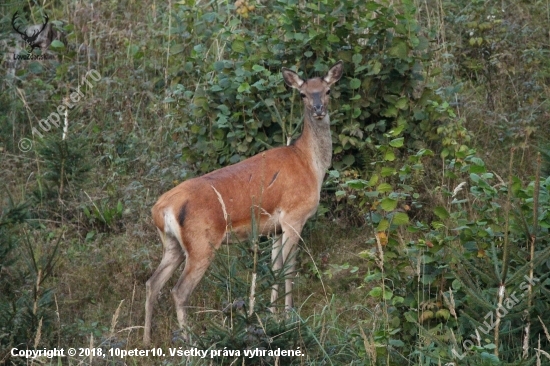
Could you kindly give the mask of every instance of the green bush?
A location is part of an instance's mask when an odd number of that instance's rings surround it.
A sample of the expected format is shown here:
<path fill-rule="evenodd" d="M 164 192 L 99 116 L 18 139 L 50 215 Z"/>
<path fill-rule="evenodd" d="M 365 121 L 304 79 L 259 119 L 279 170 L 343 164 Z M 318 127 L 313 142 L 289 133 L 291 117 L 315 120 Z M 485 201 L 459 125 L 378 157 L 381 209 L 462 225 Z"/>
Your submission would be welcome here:
<path fill-rule="evenodd" d="M 408 143 L 425 145 L 424 141 L 437 138 L 437 124 L 444 124 L 450 110 L 440 107 L 441 101 L 429 81 L 430 71 L 427 64 L 431 56 L 428 36 L 422 33 L 415 19 L 415 7 L 407 1 L 396 8 L 373 1 L 365 2 L 324 0 L 314 4 L 299 5 L 295 0 L 279 0 L 268 7 L 258 7 L 245 18 L 236 13 L 232 4 L 218 4 L 211 7 L 179 5 L 175 14 L 175 34 L 179 36 L 169 47 L 173 55 L 186 55 L 182 69 L 175 69 L 171 79 L 170 94 L 165 100 L 176 107 L 173 113 L 181 119 L 184 142 L 182 159 L 201 172 L 239 161 L 271 146 L 282 145 L 299 134 L 301 118 L 297 97 L 283 86 L 280 75 L 281 66 L 292 67 L 305 72 L 307 77 L 326 72 L 331 63 L 339 59 L 344 60 L 346 77 L 333 91 L 332 114 L 335 158 L 334 165 L 338 170 L 352 165 L 358 158 L 363 167 L 369 166 L 362 151 L 384 141 L 384 133 L 398 125 L 404 128 Z M 192 46 L 182 41 L 190 38 L 195 40 Z M 199 82 L 190 82 L 198 77 Z"/>
<path fill-rule="evenodd" d="M 544 336 L 544 320 L 550 317 L 550 280 L 548 273 L 550 266 L 550 246 L 548 241 L 550 198 L 550 178 L 535 178 L 525 186 L 518 177 L 511 177 L 508 183 L 488 171 L 482 159 L 478 158 L 473 150 L 459 151 L 444 160 L 446 173 L 441 185 L 436 188 L 440 195 L 440 204 L 430 208 L 422 205 L 422 199 L 411 182 L 422 173 L 433 152 L 423 149 L 416 152 L 408 151 L 408 159 L 399 169 L 391 165 L 391 159 L 380 159 L 374 174 L 369 181 L 357 179 L 341 181 L 336 195 L 358 207 L 373 230 L 372 249 L 358 254 L 371 261 L 371 269 L 363 281 L 375 284 L 368 296 L 385 303 L 387 324 L 384 330 L 386 344 L 423 342 L 414 350 L 404 350 L 423 364 L 437 364 L 437 360 L 474 365 L 521 361 L 525 323 L 530 324 L 526 357 L 533 363 L 537 356 L 533 349 Z M 378 149 L 386 157 L 405 145 L 393 130 L 387 136 L 392 140 Z M 415 207 L 434 212 L 429 222 L 419 218 L 411 220 Z M 503 316 L 497 324 L 492 320 L 497 318 L 497 308 Z M 405 230 L 412 236 L 408 242 L 403 240 Z"/>

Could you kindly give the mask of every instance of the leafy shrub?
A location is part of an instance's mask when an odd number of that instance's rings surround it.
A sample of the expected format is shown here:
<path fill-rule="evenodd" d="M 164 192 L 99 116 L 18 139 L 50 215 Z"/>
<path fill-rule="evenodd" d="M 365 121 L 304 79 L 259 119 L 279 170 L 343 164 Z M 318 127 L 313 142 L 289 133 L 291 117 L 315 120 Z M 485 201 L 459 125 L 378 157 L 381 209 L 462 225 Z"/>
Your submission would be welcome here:
<path fill-rule="evenodd" d="M 334 151 L 337 155 L 333 166 L 342 169 L 360 159 L 363 167 L 369 166 L 362 151 L 383 141 L 385 132 L 398 125 L 402 126 L 410 144 L 422 144 L 437 137 L 435 119 L 443 123 L 448 116 L 447 109 L 439 108 L 440 98 L 426 79 L 430 72 L 424 64 L 430 59 L 429 37 L 421 33 L 414 16 L 416 11 L 410 2 L 404 2 L 398 7 L 387 6 L 374 1 L 359 4 L 356 0 L 336 1 L 326 0 L 313 5 L 299 5 L 293 0 L 279 0 L 268 8 L 258 6 L 245 17 L 235 13 L 232 5 L 219 4 L 209 9 L 187 5 L 178 6 L 176 16 L 176 31 L 184 40 L 192 37 L 195 41 L 192 48 L 179 40 L 171 45 L 171 53 L 188 55 L 182 69 L 174 73 L 169 95 L 165 100 L 176 105 L 183 124 L 181 130 L 185 137 L 182 159 L 201 172 L 241 160 L 270 146 L 284 144 L 299 133 L 300 114 L 297 97 L 285 88 L 280 76 L 281 66 L 305 70 L 307 77 L 326 72 L 332 60 L 344 59 L 347 78 L 333 90 Z M 192 77 L 200 76 L 200 83 L 189 83 Z"/>
<path fill-rule="evenodd" d="M 357 179 L 341 182 L 337 195 L 360 208 L 373 229 L 372 243 L 375 249 L 358 253 L 375 264 L 363 281 L 377 284 L 368 294 L 376 300 L 384 302 L 387 309 L 386 343 L 401 341 L 411 344 L 416 339 L 426 339 L 425 343 L 414 352 L 424 364 L 441 360 L 472 364 L 492 364 L 500 362 L 515 362 L 523 358 L 521 347 L 527 349 L 525 356 L 533 361 L 536 356 L 532 349 L 545 330 L 539 319 L 547 319 L 550 315 L 550 280 L 548 276 L 550 261 L 550 247 L 548 240 L 550 197 L 549 193 L 550 178 L 542 179 L 538 177 L 524 186 L 519 178 L 511 177 L 508 184 L 487 170 L 484 162 L 471 150 L 458 151 L 446 159 L 444 183 L 436 189 L 440 192 L 440 205 L 432 207 L 433 217 L 427 222 L 419 219 L 409 220 L 416 207 L 423 207 L 420 195 L 415 192 L 414 177 L 421 174 L 433 153 L 428 150 L 408 151 L 409 158 L 397 169 L 387 157 L 395 154 L 394 150 L 405 146 L 393 129 L 386 136 L 392 140 L 378 149 L 385 159 L 379 159 L 375 173 L 369 181 Z M 528 343 L 521 343 L 526 321 L 529 325 Z M 501 321 L 486 323 L 489 315 L 493 320 L 498 312 L 501 308 Z M 403 241 L 403 228 L 414 236 L 407 242 Z M 519 301 L 509 302 L 512 295 L 521 297 Z"/>

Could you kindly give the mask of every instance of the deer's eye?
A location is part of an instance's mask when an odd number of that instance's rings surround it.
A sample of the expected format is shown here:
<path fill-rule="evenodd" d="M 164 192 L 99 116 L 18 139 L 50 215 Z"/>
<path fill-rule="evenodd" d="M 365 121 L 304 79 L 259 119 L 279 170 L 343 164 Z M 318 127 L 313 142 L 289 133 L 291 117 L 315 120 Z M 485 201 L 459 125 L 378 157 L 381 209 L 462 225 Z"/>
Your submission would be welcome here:
<path fill-rule="evenodd" d="M 303 93 L 300 93 L 301 98 L 305 98 L 307 96 Z"/>
<path fill-rule="evenodd" d="M 330 90 L 331 89 L 327 90 L 326 95 L 329 95 L 330 94 Z"/>

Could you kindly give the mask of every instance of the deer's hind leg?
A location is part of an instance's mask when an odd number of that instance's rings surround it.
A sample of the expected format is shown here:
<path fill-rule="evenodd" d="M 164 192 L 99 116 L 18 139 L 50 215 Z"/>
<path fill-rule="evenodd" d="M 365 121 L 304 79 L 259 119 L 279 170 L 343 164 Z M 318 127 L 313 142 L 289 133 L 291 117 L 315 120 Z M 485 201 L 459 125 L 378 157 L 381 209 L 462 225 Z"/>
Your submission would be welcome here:
<path fill-rule="evenodd" d="M 160 291 L 176 269 L 183 261 L 185 257 L 182 249 L 177 239 L 170 235 L 166 235 L 159 231 L 163 245 L 163 256 L 159 265 L 151 277 L 146 283 L 145 324 L 144 338 L 143 341 L 146 346 L 150 345 L 151 327 L 153 309 L 157 301 L 158 297 Z"/>

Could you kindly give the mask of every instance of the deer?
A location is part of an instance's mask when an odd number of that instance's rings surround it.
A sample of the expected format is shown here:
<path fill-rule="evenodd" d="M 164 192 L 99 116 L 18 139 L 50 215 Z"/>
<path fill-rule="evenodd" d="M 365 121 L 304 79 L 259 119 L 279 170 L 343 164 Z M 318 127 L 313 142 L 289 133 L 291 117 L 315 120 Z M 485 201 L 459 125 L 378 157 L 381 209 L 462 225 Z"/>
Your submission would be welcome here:
<path fill-rule="evenodd" d="M 259 236 L 279 235 L 272 247 L 272 267 L 274 272 L 283 270 L 285 289 L 285 309 L 290 310 L 293 306 L 292 291 L 293 281 L 291 274 L 295 275 L 296 258 L 295 254 L 302 230 L 307 220 L 316 213 L 319 204 L 321 188 L 326 171 L 332 163 L 332 140 L 328 110 L 330 87 L 340 79 L 343 73 L 343 62 L 339 61 L 331 67 L 325 76 L 304 80 L 295 72 L 287 68 L 282 68 L 283 79 L 287 86 L 297 90 L 302 98 L 304 109 L 302 134 L 289 145 L 270 149 L 237 163 L 185 181 L 163 194 L 152 208 L 152 217 L 162 242 L 163 252 L 161 262 L 146 284 L 145 321 L 143 343 L 150 346 L 152 314 L 161 289 L 179 266 L 185 260 L 184 268 L 176 284 L 171 291 L 182 338 L 186 340 L 188 300 L 209 267 L 215 253 L 224 241 L 247 240 L 253 224 L 257 225 Z M 279 285 L 273 285 L 271 295 L 272 306 L 278 299 Z"/>

